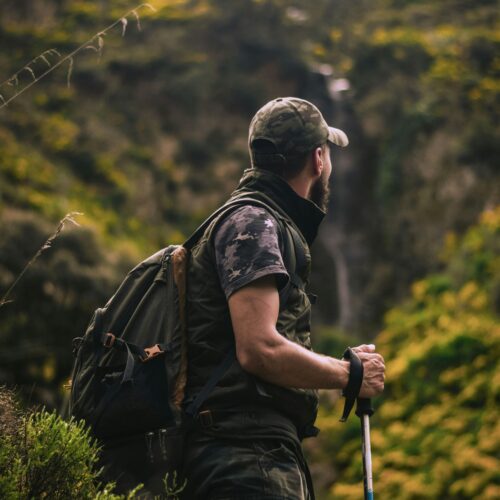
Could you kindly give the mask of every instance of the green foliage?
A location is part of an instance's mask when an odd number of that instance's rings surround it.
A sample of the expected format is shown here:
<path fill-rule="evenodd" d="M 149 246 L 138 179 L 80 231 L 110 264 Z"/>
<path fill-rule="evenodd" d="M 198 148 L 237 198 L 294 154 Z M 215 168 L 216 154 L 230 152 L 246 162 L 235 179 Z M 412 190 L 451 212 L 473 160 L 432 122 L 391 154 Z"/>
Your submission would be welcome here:
<path fill-rule="evenodd" d="M 87 230 L 67 228 L 27 271 L 10 297 L 12 301 L 0 308 L 0 321 L 2 325 L 0 336 L 1 345 L 0 364 L 14 379 L 25 395 L 32 394 L 36 400 L 42 399 L 54 407 L 58 400 L 46 390 L 54 385 L 60 386 L 68 376 L 72 364 L 71 339 L 84 330 L 89 320 L 89 311 L 106 301 L 116 284 L 113 273 L 109 269 L 109 260 L 99 247 L 94 234 Z M 24 212 L 4 211 L 0 220 L 0 226 L 4 239 L 0 248 L 0 287 L 3 294 L 28 262 L 35 254 L 54 230 L 40 218 Z M 116 271 L 123 273 L 129 265 L 116 263 Z M 45 399 L 39 396 L 46 394 Z"/>
<path fill-rule="evenodd" d="M 406 294 L 410 283 L 441 266 L 437 254 L 448 231 L 464 232 L 486 205 L 497 201 L 499 126 L 495 112 L 498 101 L 498 23 L 496 1 L 432 0 L 317 0 L 308 3 L 291 0 L 153 0 L 157 13 L 141 10 L 141 31 L 134 16 L 129 16 L 125 37 L 120 23 L 106 35 L 101 57 L 90 49 L 75 57 L 70 89 L 66 83 L 68 66 L 61 67 L 0 111 L 0 216 L 4 232 L 0 247 L 0 285 L 8 285 L 37 238 L 44 239 L 37 227 L 47 227 L 72 210 L 86 213 L 82 225 L 90 230 L 78 238 L 77 255 L 70 255 L 74 246 L 47 256 L 47 269 L 37 269 L 16 298 L 26 310 L 16 309 L 15 303 L 1 313 L 0 346 L 22 354 L 28 368 L 22 372 L 16 359 L 9 362 L 1 379 L 27 387 L 55 368 L 56 376 L 42 386 L 54 390 L 67 374 L 70 338 L 80 333 L 93 308 L 105 300 L 128 266 L 115 264 L 137 261 L 170 242 L 180 243 L 200 221 L 230 193 L 248 162 L 246 138 L 250 118 L 263 102 L 279 95 L 298 95 L 315 101 L 333 123 L 345 128 L 351 137 L 351 147 L 334 155 L 332 215 L 327 222 L 342 234 L 335 244 L 346 264 L 344 285 L 339 285 L 338 256 L 325 230 L 315 265 L 326 255 L 311 287 L 320 290 L 319 315 L 324 323 L 342 317 L 341 297 L 350 297 L 358 333 L 376 331 L 387 308 Z M 42 52 L 54 47 L 64 56 L 136 5 L 131 0 L 2 0 L 0 7 L 0 35 L 7 50 L 0 52 L 0 72 L 6 79 Z M 351 91 L 331 94 L 330 84 L 337 78 L 349 79 Z M 13 209 L 37 220 L 28 227 L 10 215 Z M 87 265 L 78 265 L 85 245 L 97 258 Z M 47 64 L 38 59 L 32 68 L 37 75 Z M 33 79 L 26 69 L 19 77 L 25 84 Z M 48 273 L 68 272 L 67 276 L 47 279 Z M 44 404 L 54 405 L 58 399 L 43 397 Z M 341 286 L 349 287 L 348 294 L 339 294 Z"/>
<path fill-rule="evenodd" d="M 66 499 L 84 499 L 121 500 L 134 498 L 141 488 L 137 488 L 126 495 L 116 495 L 112 493 L 113 484 L 99 486 L 97 465 L 98 459 L 98 447 L 89 435 L 89 431 L 84 426 L 83 422 L 65 421 L 55 414 L 42 410 L 34 413 L 22 415 L 18 411 L 12 394 L 0 388 L 0 423 L 3 431 L 0 435 L 0 497 L 6 500 L 19 500 L 35 498 Z"/>
<path fill-rule="evenodd" d="M 408 151 L 416 147 L 427 147 L 418 140 L 422 136 L 430 145 L 437 126 L 450 127 L 459 139 L 465 138 L 480 126 L 482 141 L 486 143 L 498 143 L 499 127 L 494 126 L 486 128 L 479 125 L 481 121 L 494 119 L 494 102 L 498 103 L 499 87 L 498 83 L 499 69 L 493 55 L 498 45 L 497 30 L 492 12 L 486 6 L 454 17 L 453 25 L 446 18 L 446 13 L 459 9 L 458 2 L 441 2 L 439 6 L 429 2 L 408 2 L 406 8 L 399 11 L 387 10 L 387 16 L 367 16 L 365 26 L 367 30 L 362 37 L 364 44 L 359 47 L 360 58 L 354 57 L 351 73 L 354 83 L 361 82 L 358 107 L 368 105 L 365 120 L 375 119 L 378 124 L 382 120 L 383 126 L 372 132 L 377 139 L 389 138 L 382 150 L 382 160 L 385 148 L 391 148 L 393 143 L 403 146 L 397 157 L 402 174 L 413 176 L 410 170 L 403 170 L 408 158 Z M 449 164 L 443 164 L 435 166 L 443 171 L 466 164 L 473 165 L 478 163 L 477 148 L 473 147 L 470 140 L 464 140 Z M 420 125 L 412 130 L 412 142 L 405 145 L 392 136 L 392 131 L 405 126 L 418 113 L 422 118 Z M 480 158 L 482 165 L 494 169 L 494 156 Z M 395 103 L 388 92 L 390 88 L 397 93 L 399 104 Z M 375 86 L 372 77 L 385 84 Z M 367 79 L 369 71 L 373 76 Z"/>
<path fill-rule="evenodd" d="M 180 485 L 178 477 L 177 472 L 178 471 L 174 471 L 173 474 L 167 473 L 163 480 L 164 488 L 167 500 L 179 500 L 180 495 L 184 490 L 187 484 L 186 478 Z"/>
<path fill-rule="evenodd" d="M 483 213 L 479 224 L 469 229 L 463 238 L 449 237 L 443 256 L 447 268 L 441 274 L 430 276 L 413 284 L 411 300 L 387 312 L 384 329 L 374 341 L 386 360 L 387 371 L 386 388 L 382 400 L 376 402 L 377 412 L 372 419 L 372 443 L 375 493 L 382 498 L 415 499 L 423 498 L 440 499 L 498 498 L 500 491 L 500 461 L 498 455 L 500 444 L 500 429 L 497 412 L 500 401 L 500 336 L 498 306 L 493 300 L 499 281 L 500 207 Z M 326 435 L 319 456 L 325 459 L 331 449 L 340 476 L 331 489 L 332 498 L 355 499 L 361 495 L 362 464 L 356 417 L 345 426 L 338 422 L 338 409 L 332 415 L 324 407 L 319 424 Z"/>
<path fill-rule="evenodd" d="M 122 24 L 106 36 L 101 58 L 91 49 L 74 60 L 71 88 L 66 87 L 67 66 L 59 69 L 0 111 L 0 290 L 5 290 L 66 212 L 84 212 L 83 229 L 66 233 L 27 275 L 7 306 L 0 308 L 0 379 L 22 388 L 24 395 L 54 407 L 59 401 L 58 391 L 70 372 L 70 338 L 82 333 L 93 309 L 103 304 L 131 264 L 167 243 L 180 242 L 233 188 L 241 172 L 248 164 L 246 137 L 249 119 L 263 102 L 279 95 L 298 95 L 317 102 L 330 120 L 349 131 L 352 147 L 334 158 L 333 225 L 341 235 L 337 248 L 346 264 L 346 277 L 364 331 L 374 331 L 386 309 L 411 291 L 411 299 L 387 313 L 384 331 L 376 341 L 386 354 L 389 379 L 382 405 L 373 419 L 376 492 L 381 498 L 498 498 L 498 450 L 500 439 L 493 408 L 498 402 L 498 336 L 495 324 L 500 306 L 498 211 L 485 212 L 481 223 L 460 236 L 486 207 L 498 203 L 499 119 L 498 1 L 494 0 L 316 0 L 312 3 L 289 0 L 151 0 L 158 13 L 141 12 L 141 31 L 132 17 L 122 38 Z M 54 47 L 65 55 L 136 4 L 128 0 L 2 0 L 0 7 L 0 36 L 6 49 L 0 52 L 0 73 L 6 78 L 43 51 Z M 343 425 L 327 412 L 331 401 L 322 406 L 322 439 L 314 452 L 323 465 L 316 483 L 332 489 L 335 498 L 360 498 L 361 466 L 356 418 Z M 320 287 L 320 313 L 331 321 L 339 316 L 339 278 L 328 238 L 324 238 L 313 290 Z M 337 356 L 352 339 L 329 327 L 314 333 L 317 349 Z M 331 97 L 327 89 L 335 78 L 348 78 L 351 90 Z M 9 465 L 15 441 L 2 441 L 0 463 Z M 365 241 L 365 254 L 350 252 L 349 241 Z M 13 483 L 0 480 L 5 496 L 13 494 Z M 27 70 L 18 76 L 23 84 L 33 79 Z M 37 74 L 46 66 L 40 59 L 32 67 Z"/>
<path fill-rule="evenodd" d="M 353 339 L 352 335 L 348 335 L 341 330 L 325 326 L 319 327 L 319 326 L 314 329 L 315 340 L 314 343 L 314 348 L 319 352 L 338 358 L 342 355 L 347 346 L 352 346 L 356 345 L 356 339 Z"/>
<path fill-rule="evenodd" d="M 22 457 L 20 461 L 15 463 L 14 474 L 19 474 L 18 484 L 21 483 L 24 487 L 21 491 L 21 497 L 77 498 L 91 496 L 94 490 L 93 481 L 95 477 L 92 467 L 97 461 L 97 450 L 90 443 L 89 435 L 81 423 L 65 422 L 54 414 L 44 411 L 29 416 L 25 422 L 26 430 L 26 435 L 21 438 L 26 440 L 26 457 Z"/>
<path fill-rule="evenodd" d="M 498 1 L 475 2 L 458 0 L 359 1 L 337 0 L 327 26 L 320 22 L 311 54 L 323 63 L 329 64 L 335 78 L 346 77 L 352 89 L 336 98 L 348 103 L 362 131 L 362 138 L 352 138 L 365 152 L 350 167 L 351 176 L 362 175 L 365 194 L 348 193 L 357 200 L 353 205 L 356 217 L 343 214 L 347 227 L 357 227 L 346 239 L 356 237 L 361 225 L 373 252 L 364 283 L 356 293 L 363 305 L 360 312 L 372 308 L 381 313 L 395 300 L 401 298 L 412 281 L 439 268 L 437 256 L 447 231 L 463 232 L 489 204 L 498 204 L 498 170 L 500 130 L 497 114 L 500 92 L 500 68 L 498 60 Z M 359 213 L 366 214 L 360 225 Z M 321 55 L 313 54 L 319 45 Z M 352 130 L 352 119 L 345 126 Z M 356 170 L 356 162 L 364 167 Z"/>

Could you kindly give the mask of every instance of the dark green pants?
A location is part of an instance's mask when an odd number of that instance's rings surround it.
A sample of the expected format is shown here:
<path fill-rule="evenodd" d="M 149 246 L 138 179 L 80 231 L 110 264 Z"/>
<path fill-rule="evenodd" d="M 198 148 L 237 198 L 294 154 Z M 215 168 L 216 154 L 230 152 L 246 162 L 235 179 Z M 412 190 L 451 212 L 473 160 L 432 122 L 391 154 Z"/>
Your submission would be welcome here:
<path fill-rule="evenodd" d="M 169 485 L 173 484 L 173 471 L 181 469 L 180 460 L 182 451 L 184 447 L 182 437 L 176 434 L 162 437 L 158 431 L 149 435 L 143 434 L 110 440 L 101 443 L 102 447 L 100 455 L 101 479 L 104 483 L 113 481 L 116 485 L 114 492 L 126 495 L 130 490 L 142 483 L 142 488 L 136 498 L 142 500 L 151 499 L 162 500 L 176 500 L 174 496 L 167 497 L 165 490 L 164 480 L 167 473 L 169 473 Z M 177 484 L 182 484 L 182 480 L 178 478 Z"/>
<path fill-rule="evenodd" d="M 206 435 L 200 432 L 194 432 L 188 438 L 185 449 L 184 473 L 187 480 L 187 487 L 183 498 L 189 500 L 309 500 L 314 497 L 308 486 L 310 476 L 299 446 L 287 440 L 277 439 L 251 439 L 243 434 L 240 439 L 234 437 L 225 438 Z"/>

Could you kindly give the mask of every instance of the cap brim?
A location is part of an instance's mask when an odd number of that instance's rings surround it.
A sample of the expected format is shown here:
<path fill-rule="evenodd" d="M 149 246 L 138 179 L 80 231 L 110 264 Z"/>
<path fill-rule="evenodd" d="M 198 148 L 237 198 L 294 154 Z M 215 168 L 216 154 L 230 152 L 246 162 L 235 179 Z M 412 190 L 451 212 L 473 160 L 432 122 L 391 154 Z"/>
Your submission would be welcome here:
<path fill-rule="evenodd" d="M 329 127 L 328 128 L 329 131 L 328 136 L 328 141 L 336 145 L 341 147 L 345 147 L 349 144 L 349 140 L 346 134 L 341 130 L 337 128 Z"/>

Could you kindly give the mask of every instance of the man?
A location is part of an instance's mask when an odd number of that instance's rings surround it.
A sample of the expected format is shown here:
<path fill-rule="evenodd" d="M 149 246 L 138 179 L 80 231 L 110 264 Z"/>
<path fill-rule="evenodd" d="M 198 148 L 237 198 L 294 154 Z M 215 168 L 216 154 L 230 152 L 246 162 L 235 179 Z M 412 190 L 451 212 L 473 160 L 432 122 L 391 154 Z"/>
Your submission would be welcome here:
<path fill-rule="evenodd" d="M 314 424 L 318 406 L 317 389 L 342 389 L 348 384 L 350 363 L 312 352 L 310 340 L 310 300 L 304 289 L 308 279 L 310 264 L 309 246 L 315 238 L 327 205 L 328 181 L 332 171 L 330 147 L 345 147 L 349 142 L 344 132 L 328 126 L 318 109 L 308 101 L 290 97 L 272 100 L 258 111 L 250 124 L 249 141 L 252 168 L 246 171 L 230 201 L 242 199 L 242 203 L 212 223 L 191 253 L 188 275 L 189 360 L 186 405 L 192 402 L 205 382 L 235 347 L 235 358 L 204 404 L 186 444 L 185 473 L 187 480 L 186 498 L 203 499 L 313 499 L 312 485 L 299 441 L 318 432 Z M 372 345 L 355 348 L 365 367 L 360 397 L 372 397 L 381 393 L 384 385 L 384 362 Z"/>

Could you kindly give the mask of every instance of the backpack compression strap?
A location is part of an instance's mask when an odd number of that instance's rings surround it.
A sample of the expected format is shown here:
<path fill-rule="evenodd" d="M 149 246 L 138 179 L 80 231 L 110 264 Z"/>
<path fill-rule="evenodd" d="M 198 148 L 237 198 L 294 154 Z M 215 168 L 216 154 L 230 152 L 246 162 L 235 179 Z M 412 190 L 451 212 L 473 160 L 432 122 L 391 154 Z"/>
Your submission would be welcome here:
<path fill-rule="evenodd" d="M 122 339 L 109 332 L 101 333 L 100 342 L 102 346 L 109 349 L 112 348 L 127 352 L 127 359 L 123 375 L 120 383 L 122 384 L 133 381 L 133 373 L 136 362 L 133 355 L 137 355 L 142 362 L 146 362 L 163 353 L 169 350 L 169 346 L 164 344 L 156 344 L 150 347 L 143 348 L 133 343 L 125 341 Z"/>

